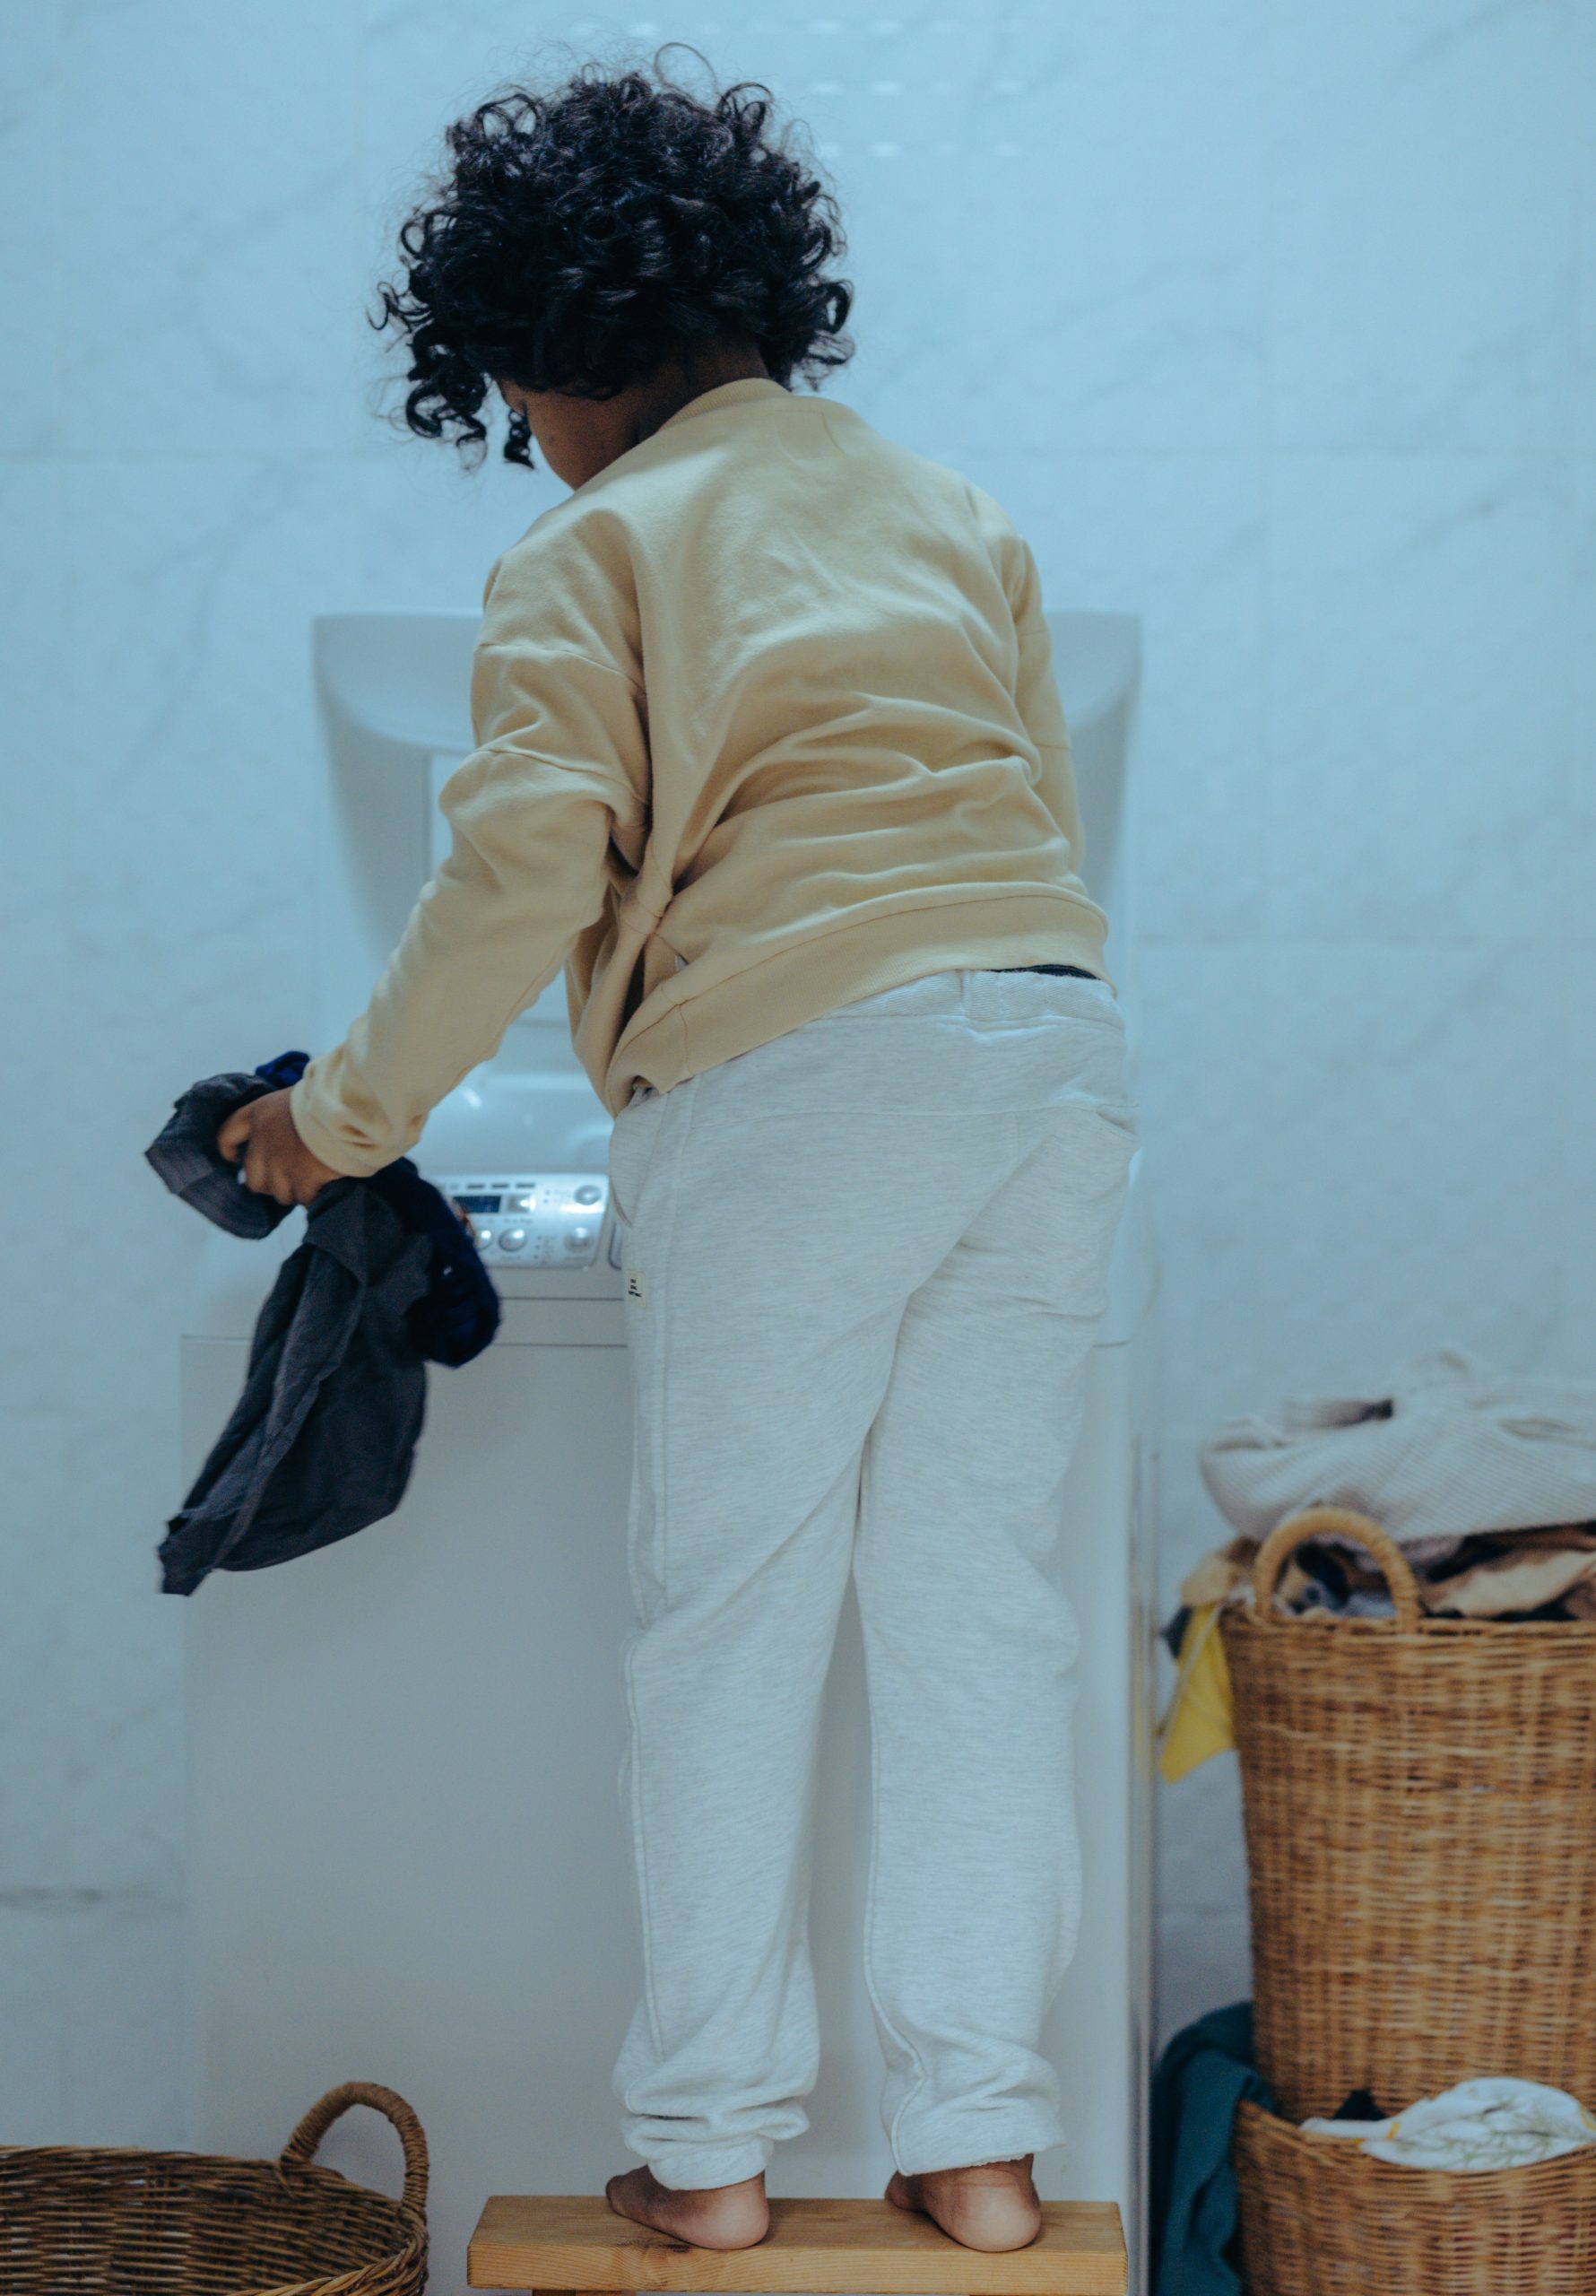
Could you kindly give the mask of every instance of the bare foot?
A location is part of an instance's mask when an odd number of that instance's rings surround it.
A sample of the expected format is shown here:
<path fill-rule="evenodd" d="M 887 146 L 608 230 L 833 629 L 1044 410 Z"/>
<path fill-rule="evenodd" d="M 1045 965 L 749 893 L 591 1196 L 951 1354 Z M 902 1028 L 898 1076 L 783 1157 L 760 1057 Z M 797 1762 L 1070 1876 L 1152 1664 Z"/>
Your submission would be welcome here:
<path fill-rule="evenodd" d="M 1031 2178 L 1032 2153 L 1015 2159 L 907 2176 L 895 2171 L 884 2196 L 900 2208 L 930 2215 L 949 2236 L 967 2247 L 985 2251 L 1009 2250 L 1028 2245 L 1041 2231 L 1040 2204 Z"/>
<path fill-rule="evenodd" d="M 646 2165 L 609 2179 L 604 2197 L 614 2213 L 693 2246 L 730 2250 L 757 2244 L 769 2231 L 769 2213 L 762 2174 L 721 2187 L 672 2188 L 663 2186 Z"/>

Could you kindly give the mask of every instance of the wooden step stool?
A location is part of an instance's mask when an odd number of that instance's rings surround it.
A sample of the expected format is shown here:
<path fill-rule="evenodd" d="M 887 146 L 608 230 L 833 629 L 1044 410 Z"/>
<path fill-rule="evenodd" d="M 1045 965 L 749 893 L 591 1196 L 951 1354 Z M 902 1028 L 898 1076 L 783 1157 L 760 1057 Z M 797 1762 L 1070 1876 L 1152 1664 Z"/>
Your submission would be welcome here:
<path fill-rule="evenodd" d="M 1125 2296 L 1127 2266 L 1118 2208 L 1111 2204 L 1045 2203 L 1041 2234 L 1024 2248 L 991 2254 L 964 2248 L 927 2218 L 880 2199 L 771 2199 L 769 2234 L 753 2247 L 721 2251 L 681 2243 L 614 2214 L 602 2196 L 495 2196 L 488 2200 L 469 2246 L 468 2283 L 471 2288 L 542 2292 L 543 2296 L 615 2296 L 635 2291 L 728 2292 L 733 2296 Z"/>

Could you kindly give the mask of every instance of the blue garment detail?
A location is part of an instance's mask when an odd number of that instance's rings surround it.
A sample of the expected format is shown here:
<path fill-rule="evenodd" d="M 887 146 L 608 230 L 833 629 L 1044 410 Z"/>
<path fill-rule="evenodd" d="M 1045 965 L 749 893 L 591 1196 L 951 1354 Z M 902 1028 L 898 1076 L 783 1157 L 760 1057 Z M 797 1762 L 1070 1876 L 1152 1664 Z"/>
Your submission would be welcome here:
<path fill-rule="evenodd" d="M 1151 2099 L 1149 2287 L 1152 2296 L 1242 2296 L 1243 2284 L 1235 2264 L 1239 2202 L 1230 2149 L 1237 2103 L 1245 2096 L 1272 2112 L 1276 2101 L 1253 2062 L 1253 2004 L 1246 2000 L 1210 2013 L 1175 2035 L 1163 2051 L 1153 2076 Z"/>

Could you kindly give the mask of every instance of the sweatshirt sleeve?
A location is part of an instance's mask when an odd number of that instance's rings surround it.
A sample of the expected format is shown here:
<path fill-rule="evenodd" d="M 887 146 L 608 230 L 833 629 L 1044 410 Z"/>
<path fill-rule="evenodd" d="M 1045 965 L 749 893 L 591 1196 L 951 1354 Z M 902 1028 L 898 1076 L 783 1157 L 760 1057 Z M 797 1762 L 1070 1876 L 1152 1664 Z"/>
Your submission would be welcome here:
<path fill-rule="evenodd" d="M 409 1151 L 432 1109 L 473 1067 L 495 1052 L 510 1023 L 552 980 L 579 934 L 602 915 L 612 876 L 606 860 L 617 822 L 638 824 L 649 787 L 643 696 L 626 666 L 573 646 L 559 627 L 527 630 L 513 610 L 489 614 L 473 661 L 471 716 L 477 745 L 443 786 L 438 802 L 452 831 L 452 848 L 416 900 L 400 943 L 343 1042 L 313 1059 L 291 1091 L 291 1113 L 302 1140 L 317 1158 L 341 1173 L 365 1178 Z"/>
<path fill-rule="evenodd" d="M 1070 845 L 1071 868 L 1080 874 L 1085 847 L 1067 727 L 1053 668 L 1051 631 L 1045 617 L 1039 574 L 1029 545 L 1017 533 L 1011 535 L 1004 581 L 1013 615 L 1019 650 L 1015 700 L 1021 718 L 1040 758 L 1038 793 Z"/>

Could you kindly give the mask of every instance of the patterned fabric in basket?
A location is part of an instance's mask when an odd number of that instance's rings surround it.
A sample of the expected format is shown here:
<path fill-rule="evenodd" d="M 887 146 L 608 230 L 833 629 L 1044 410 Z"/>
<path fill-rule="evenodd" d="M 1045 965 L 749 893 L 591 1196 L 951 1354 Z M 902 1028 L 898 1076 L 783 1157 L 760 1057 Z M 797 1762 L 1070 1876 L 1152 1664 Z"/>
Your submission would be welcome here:
<path fill-rule="evenodd" d="M 1237 2110 L 1234 2149 L 1240 2206 L 1243 2279 L 1249 2296 L 1596 2296 L 1596 2151 L 1583 2151 L 1536 2165 L 1477 2174 L 1412 2170 L 1370 2159 L 1344 2139 L 1307 2135 L 1244 2100 Z"/>

